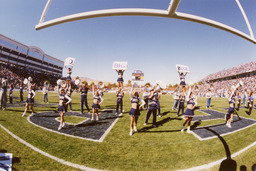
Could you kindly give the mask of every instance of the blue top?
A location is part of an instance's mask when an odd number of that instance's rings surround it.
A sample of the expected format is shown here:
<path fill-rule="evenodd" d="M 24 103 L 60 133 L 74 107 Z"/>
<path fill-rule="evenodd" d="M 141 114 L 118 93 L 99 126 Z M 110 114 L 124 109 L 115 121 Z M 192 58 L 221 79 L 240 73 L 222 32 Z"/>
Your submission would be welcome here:
<path fill-rule="evenodd" d="M 157 100 L 155 96 L 151 97 L 153 98 L 149 98 L 149 107 L 156 107 L 157 105 Z"/>
<path fill-rule="evenodd" d="M 190 98 L 187 102 L 187 106 L 188 105 L 190 104 L 195 105 L 195 103 L 194 98 Z"/>
<path fill-rule="evenodd" d="M 123 96 L 123 93 L 122 92 L 118 92 L 117 96 L 117 100 L 122 100 Z"/>
<path fill-rule="evenodd" d="M 85 87 L 86 88 L 82 87 L 80 91 L 81 93 L 81 95 L 87 95 L 88 91 L 89 88 Z"/>

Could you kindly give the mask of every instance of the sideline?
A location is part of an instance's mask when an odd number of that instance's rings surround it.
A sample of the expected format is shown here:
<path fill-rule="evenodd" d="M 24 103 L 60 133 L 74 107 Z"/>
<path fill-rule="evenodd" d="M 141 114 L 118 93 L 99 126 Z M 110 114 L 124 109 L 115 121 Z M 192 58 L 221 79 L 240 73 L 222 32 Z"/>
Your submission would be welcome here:
<path fill-rule="evenodd" d="M 25 145 L 37 152 L 41 154 L 58 162 L 65 165 L 75 168 L 82 170 L 91 171 L 102 171 L 100 170 L 91 168 L 81 165 L 69 162 L 59 158 L 51 155 L 39 149 L 32 145 L 15 135 L 3 126 L 0 123 L 0 127 L 7 132 L 7 133 L 20 142 Z"/>

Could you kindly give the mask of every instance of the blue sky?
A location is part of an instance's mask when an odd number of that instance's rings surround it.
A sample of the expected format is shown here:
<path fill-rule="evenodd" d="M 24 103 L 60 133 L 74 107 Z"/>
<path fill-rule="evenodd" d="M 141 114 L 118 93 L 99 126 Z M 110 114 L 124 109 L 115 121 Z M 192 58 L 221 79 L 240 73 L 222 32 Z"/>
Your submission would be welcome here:
<path fill-rule="evenodd" d="M 232 34 L 215 28 L 200 24 L 181 20 L 166 18 L 134 16 L 112 17 L 95 18 L 91 19 L 76 21 L 59 25 L 36 31 L 34 26 L 38 23 L 47 0 L 42 0 L 38 1 L 32 0 L 0 0 L 0 33 L 25 44 L 39 47 L 48 54 L 63 60 L 68 57 L 75 57 L 76 61 L 72 76 L 83 76 L 105 81 L 115 82 L 117 78 L 117 73 L 111 69 L 113 61 L 128 61 L 128 68 L 124 75 L 125 83 L 129 80 L 134 70 L 143 70 L 145 77 L 145 82 L 150 82 L 154 84 L 156 80 L 162 80 L 169 84 L 177 84 L 179 80 L 175 65 L 180 64 L 189 65 L 191 73 L 187 75 L 186 82 L 196 82 L 209 74 L 244 63 L 256 60 L 256 45 L 250 42 Z M 94 10 L 117 8 L 144 8 L 167 9 L 170 1 L 166 0 L 65 0 L 53 0 L 46 17 L 46 21 L 58 17 L 75 13 Z M 197 15 L 218 21 L 236 28 L 248 34 L 249 32 L 244 20 L 235 0 L 182 0 L 177 11 Z M 245 10 L 254 32 L 256 32 L 256 22 L 255 18 L 256 14 L 256 0 L 240 0 Z"/>

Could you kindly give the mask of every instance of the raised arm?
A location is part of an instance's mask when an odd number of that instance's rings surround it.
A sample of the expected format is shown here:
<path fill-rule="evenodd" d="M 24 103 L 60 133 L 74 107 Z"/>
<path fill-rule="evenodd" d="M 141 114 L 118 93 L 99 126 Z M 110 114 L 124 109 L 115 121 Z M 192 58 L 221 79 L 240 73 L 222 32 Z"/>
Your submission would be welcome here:
<path fill-rule="evenodd" d="M 33 93 L 32 100 L 35 96 L 36 94 L 33 89 L 32 92 Z"/>
<path fill-rule="evenodd" d="M 139 98 L 139 100 L 143 103 L 139 106 L 140 108 L 143 107 L 145 105 L 145 101 L 143 99 Z"/>
<path fill-rule="evenodd" d="M 66 105 L 70 103 L 72 100 L 69 96 L 65 95 L 65 98 L 68 99 L 68 102 L 66 102 Z"/>
<path fill-rule="evenodd" d="M 191 86 L 190 86 L 186 96 L 186 100 L 189 101 L 189 97 L 191 92 Z"/>
<path fill-rule="evenodd" d="M 100 101 L 99 105 L 104 101 L 102 97 L 100 95 L 99 98 L 100 96 Z"/>

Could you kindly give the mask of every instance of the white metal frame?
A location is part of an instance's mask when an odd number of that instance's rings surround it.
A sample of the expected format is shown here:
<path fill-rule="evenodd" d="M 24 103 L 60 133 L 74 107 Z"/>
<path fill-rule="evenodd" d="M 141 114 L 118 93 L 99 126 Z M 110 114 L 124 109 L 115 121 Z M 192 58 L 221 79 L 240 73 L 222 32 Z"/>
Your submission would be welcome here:
<path fill-rule="evenodd" d="M 168 10 L 147 9 L 139 8 L 123 8 L 117 9 L 97 10 L 93 11 L 85 12 L 69 15 L 44 22 L 45 17 L 49 7 L 52 0 L 48 0 L 48 1 L 43 12 L 38 25 L 36 25 L 35 29 L 38 30 L 52 26 L 68 22 L 85 19 L 102 17 L 117 16 L 145 16 L 164 17 L 169 18 L 180 19 L 199 23 L 207 25 L 218 28 L 236 35 L 241 37 L 255 44 L 256 44 L 256 40 L 254 37 L 250 24 L 246 15 L 239 1 L 240 0 L 236 0 L 237 4 L 241 11 L 246 23 L 250 33 L 250 36 L 234 28 L 219 22 L 213 20 L 198 16 L 179 12 L 176 11 L 181 0 L 171 0 L 169 5 Z"/>

